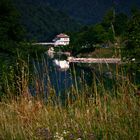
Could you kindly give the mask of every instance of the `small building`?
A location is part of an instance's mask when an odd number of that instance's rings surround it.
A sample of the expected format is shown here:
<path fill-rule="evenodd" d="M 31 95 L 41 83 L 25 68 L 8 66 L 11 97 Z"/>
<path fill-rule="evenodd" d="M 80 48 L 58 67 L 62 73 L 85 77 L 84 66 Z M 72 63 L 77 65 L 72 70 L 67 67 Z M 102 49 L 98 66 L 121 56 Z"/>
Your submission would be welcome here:
<path fill-rule="evenodd" d="M 70 39 L 71 38 L 67 35 L 63 33 L 62 33 L 58 35 L 53 39 L 54 45 L 55 46 L 64 46 L 69 45 Z"/>

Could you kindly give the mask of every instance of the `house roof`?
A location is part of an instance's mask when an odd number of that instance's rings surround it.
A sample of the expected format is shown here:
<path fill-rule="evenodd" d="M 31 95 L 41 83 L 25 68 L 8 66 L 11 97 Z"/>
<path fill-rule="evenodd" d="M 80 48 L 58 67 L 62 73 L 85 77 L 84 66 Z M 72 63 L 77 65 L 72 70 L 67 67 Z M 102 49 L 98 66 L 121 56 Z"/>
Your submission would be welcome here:
<path fill-rule="evenodd" d="M 57 38 L 69 38 L 69 36 L 65 34 L 61 33 L 62 34 L 57 35 Z"/>

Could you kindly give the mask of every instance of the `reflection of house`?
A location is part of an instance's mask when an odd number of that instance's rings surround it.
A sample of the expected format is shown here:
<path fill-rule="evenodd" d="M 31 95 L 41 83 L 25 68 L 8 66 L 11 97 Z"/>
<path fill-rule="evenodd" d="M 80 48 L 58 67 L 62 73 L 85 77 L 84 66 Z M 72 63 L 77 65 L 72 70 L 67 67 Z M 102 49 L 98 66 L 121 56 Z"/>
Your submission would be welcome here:
<path fill-rule="evenodd" d="M 58 35 L 57 35 L 53 40 L 55 46 L 61 46 L 59 45 L 64 46 L 69 45 L 70 39 L 68 35 L 62 33 Z"/>
<path fill-rule="evenodd" d="M 65 60 L 59 60 L 55 59 L 53 62 L 56 67 L 62 70 L 66 70 L 69 69 L 69 62 Z"/>

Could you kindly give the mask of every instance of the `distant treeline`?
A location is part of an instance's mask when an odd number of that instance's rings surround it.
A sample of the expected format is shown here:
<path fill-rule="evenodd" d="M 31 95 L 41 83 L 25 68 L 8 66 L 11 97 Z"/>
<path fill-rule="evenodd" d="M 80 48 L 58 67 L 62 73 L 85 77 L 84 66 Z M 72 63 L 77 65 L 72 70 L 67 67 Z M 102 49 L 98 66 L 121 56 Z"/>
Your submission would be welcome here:
<path fill-rule="evenodd" d="M 27 37 L 31 30 L 37 29 L 29 25 L 30 30 L 26 30 L 29 28 L 25 28 L 24 23 L 21 23 L 21 17 L 30 14 L 32 15 L 32 19 L 36 25 L 39 29 L 34 32 L 36 32 L 34 35 L 40 34 L 40 30 L 43 31 L 41 36 L 47 36 L 45 33 L 53 32 L 49 34 L 53 34 L 54 32 L 67 31 L 71 38 L 71 44 L 65 49 L 72 51 L 72 53 L 76 54 L 80 52 L 93 51 L 95 47 L 103 45 L 104 46 L 120 48 L 122 58 L 126 60 L 135 60 L 136 63 L 139 63 L 140 57 L 140 9 L 136 8 L 133 8 L 129 16 L 123 13 L 116 13 L 115 7 L 111 8 L 106 14 L 100 23 L 88 26 L 85 26 L 78 30 L 76 30 L 77 28 L 73 22 L 73 20 L 69 20 L 65 14 L 61 13 L 61 14 L 57 11 L 52 10 L 48 5 L 42 6 L 44 5 L 37 5 L 36 1 L 34 6 L 32 3 L 28 3 L 27 1 L 19 3 L 20 7 L 24 8 L 24 6 L 28 5 L 30 10 L 25 12 L 20 15 L 21 11 L 19 12 L 16 7 L 14 2 L 13 4 L 11 0 L 1 0 L 0 3 L 0 48 L 1 52 L 6 52 L 14 54 L 18 50 L 24 54 L 33 53 L 33 54 L 37 51 L 42 51 L 41 47 L 36 48 L 36 47 L 30 45 L 30 43 L 26 43 L 27 41 Z M 44 17 L 45 21 L 40 18 L 41 17 L 40 12 L 44 12 Z M 71 32 L 70 30 L 74 30 L 75 28 L 75 32 Z M 44 23 L 40 26 L 39 22 Z M 48 13 L 46 19 L 46 12 Z M 36 7 L 39 10 L 35 10 Z M 31 20 L 31 19 L 27 18 L 27 20 Z M 27 12 L 29 14 L 24 14 Z"/>
<path fill-rule="evenodd" d="M 71 39 L 71 43 L 69 47 L 69 49 L 73 51 L 73 53 L 77 53 L 82 50 L 86 51 L 86 47 L 88 52 L 89 48 L 92 50 L 91 48 L 101 47 L 113 47 L 120 50 L 122 58 L 130 60 L 134 58 L 137 63 L 140 59 L 140 9 L 134 8 L 131 11 L 131 15 L 129 16 L 123 13 L 116 13 L 114 7 L 107 12 L 102 21 L 102 22 L 95 25 L 87 26 L 83 27 L 80 31 L 76 32 L 72 32 L 70 33 Z"/>

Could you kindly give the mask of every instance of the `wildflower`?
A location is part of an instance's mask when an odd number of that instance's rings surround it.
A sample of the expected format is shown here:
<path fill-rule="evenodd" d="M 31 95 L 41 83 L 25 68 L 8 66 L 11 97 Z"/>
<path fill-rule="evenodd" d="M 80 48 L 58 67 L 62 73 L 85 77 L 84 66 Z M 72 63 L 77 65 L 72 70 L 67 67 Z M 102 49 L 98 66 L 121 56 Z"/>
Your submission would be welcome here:
<path fill-rule="evenodd" d="M 70 139 L 73 139 L 74 137 L 75 136 L 71 133 L 69 136 Z"/>
<path fill-rule="evenodd" d="M 57 131 L 55 135 L 58 136 L 59 134 Z"/>
<path fill-rule="evenodd" d="M 63 134 L 66 134 L 66 130 L 65 131 L 64 129 Z"/>
<path fill-rule="evenodd" d="M 85 134 L 87 134 L 87 131 L 84 131 Z"/>
<path fill-rule="evenodd" d="M 88 115 L 90 111 L 88 110 L 90 109 L 87 109 L 87 113 Z"/>
<path fill-rule="evenodd" d="M 66 135 L 70 132 L 65 130 L 64 130 L 63 133 L 65 135 Z"/>
<path fill-rule="evenodd" d="M 64 140 L 64 138 L 63 137 L 59 137 L 59 140 Z"/>
<path fill-rule="evenodd" d="M 83 140 L 80 138 L 76 139 L 79 140 Z"/>

